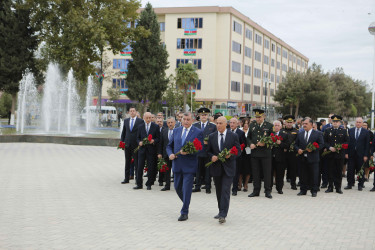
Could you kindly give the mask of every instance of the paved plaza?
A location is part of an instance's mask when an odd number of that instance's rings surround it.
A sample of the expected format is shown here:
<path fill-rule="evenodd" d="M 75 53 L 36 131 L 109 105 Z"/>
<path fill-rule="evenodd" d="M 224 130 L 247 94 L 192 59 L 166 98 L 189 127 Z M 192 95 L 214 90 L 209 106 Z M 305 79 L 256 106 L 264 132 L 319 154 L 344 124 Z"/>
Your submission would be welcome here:
<path fill-rule="evenodd" d="M 161 192 L 159 186 L 153 186 L 152 190 L 133 190 L 134 182 L 124 185 L 119 184 L 123 180 L 124 162 L 123 152 L 112 147 L 60 145 L 56 144 L 0 143 L 0 249 L 192 249 L 375 249 L 375 193 L 369 192 L 372 186 L 373 176 L 362 193 L 355 189 L 347 191 L 342 194 L 319 192 L 316 199 L 309 196 L 297 197 L 297 191 L 291 190 L 287 183 L 282 196 L 273 191 L 273 200 L 264 197 L 248 198 L 249 192 L 240 192 L 236 198 L 232 196 L 227 223 L 221 225 L 212 217 L 218 213 L 215 194 L 193 193 L 188 222 L 177 222 L 182 204 L 174 191 Z"/>

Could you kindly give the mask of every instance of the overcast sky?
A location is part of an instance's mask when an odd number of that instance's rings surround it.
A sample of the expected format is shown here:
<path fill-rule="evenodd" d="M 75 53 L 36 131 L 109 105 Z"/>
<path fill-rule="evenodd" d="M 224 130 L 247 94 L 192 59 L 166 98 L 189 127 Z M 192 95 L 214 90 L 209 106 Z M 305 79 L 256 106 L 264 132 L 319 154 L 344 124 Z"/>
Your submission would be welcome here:
<path fill-rule="evenodd" d="M 142 0 L 142 7 L 149 1 L 154 8 L 159 7 L 213 6 L 231 6 L 239 11 L 284 41 L 309 58 L 309 66 L 314 62 L 321 65 L 325 71 L 331 71 L 338 67 L 342 67 L 345 73 L 355 78 L 372 84 L 374 52 L 375 43 L 374 38 L 368 31 L 369 24 L 375 21 L 375 0 L 260 0 L 149 0 Z"/>

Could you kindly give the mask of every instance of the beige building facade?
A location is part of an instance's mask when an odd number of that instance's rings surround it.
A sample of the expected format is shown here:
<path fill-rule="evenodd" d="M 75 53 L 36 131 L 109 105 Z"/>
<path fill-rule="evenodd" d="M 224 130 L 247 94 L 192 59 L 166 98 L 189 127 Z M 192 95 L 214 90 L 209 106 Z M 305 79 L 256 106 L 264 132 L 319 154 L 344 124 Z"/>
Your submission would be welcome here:
<path fill-rule="evenodd" d="M 193 62 L 197 67 L 197 71 L 200 80 L 195 89 L 195 99 L 203 106 L 209 107 L 215 112 L 220 111 L 231 116 L 236 113 L 249 113 L 255 107 L 264 107 L 266 101 L 268 109 L 276 105 L 272 96 L 288 70 L 299 72 L 306 72 L 308 65 L 308 58 L 232 7 L 214 7 L 186 7 L 154 8 L 160 24 L 161 34 L 161 40 L 165 45 L 169 55 L 169 68 L 166 75 L 175 74 L 175 70 L 179 63 Z M 120 54 L 105 53 L 104 60 L 111 62 L 105 70 L 102 95 L 105 102 L 108 97 L 107 88 L 121 88 L 123 94 L 119 103 L 132 103 L 126 97 L 126 66 L 131 57 L 129 48 Z"/>

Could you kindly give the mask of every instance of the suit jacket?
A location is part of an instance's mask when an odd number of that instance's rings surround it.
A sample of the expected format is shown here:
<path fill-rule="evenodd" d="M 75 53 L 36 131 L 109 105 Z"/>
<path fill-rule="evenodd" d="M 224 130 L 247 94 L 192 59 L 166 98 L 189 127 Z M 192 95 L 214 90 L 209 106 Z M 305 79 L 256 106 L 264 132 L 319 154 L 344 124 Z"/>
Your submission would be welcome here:
<path fill-rule="evenodd" d="M 302 155 L 299 155 L 299 157 L 304 157 L 305 154 L 307 154 L 307 161 L 310 163 L 318 163 L 320 160 L 319 154 L 319 150 L 323 148 L 324 145 L 323 134 L 322 132 L 312 129 L 312 131 L 309 138 L 307 144 L 304 139 L 305 133 L 306 132 L 302 132 L 298 133 L 295 143 L 294 147 L 297 152 L 300 149 L 305 150 L 307 145 L 314 142 L 318 143 L 319 147 L 319 149 L 313 150 L 315 151 L 309 152 L 305 151 Z"/>
<path fill-rule="evenodd" d="M 237 128 L 235 132 L 237 135 L 239 139 L 239 143 L 241 146 L 243 143 L 246 149 L 247 145 L 248 147 L 247 142 L 246 136 L 244 131 L 239 128 Z M 245 149 L 244 149 L 239 156 L 240 158 L 243 155 L 247 154 L 246 153 Z M 230 129 L 229 129 L 230 131 L 232 130 Z"/>
<path fill-rule="evenodd" d="M 136 148 L 138 144 L 137 143 L 137 137 L 138 127 L 142 124 L 144 124 L 144 121 L 142 119 L 138 118 L 136 118 L 135 122 L 134 122 L 132 131 L 130 131 L 130 124 L 131 118 L 126 118 L 123 123 L 123 127 L 121 135 L 121 141 L 125 142 L 125 147 Z"/>
<path fill-rule="evenodd" d="M 153 144 L 149 144 L 141 147 L 138 152 L 143 153 L 144 153 L 146 149 L 147 149 L 149 153 L 154 154 L 158 153 L 157 152 L 157 144 L 159 143 L 160 139 L 160 129 L 158 125 L 152 122 L 150 123 L 150 127 L 148 133 L 146 131 L 146 127 L 145 122 L 138 127 L 137 140 L 137 144 L 147 137 L 151 134 L 152 135 L 152 139 L 154 139 L 154 143 Z"/>
<path fill-rule="evenodd" d="M 362 128 L 360 134 L 357 139 L 356 141 L 355 137 L 356 127 L 349 129 L 349 143 L 348 148 L 346 152 L 349 156 L 349 157 L 353 157 L 356 155 L 359 157 L 369 156 L 370 138 L 370 136 L 368 130 Z"/>
<path fill-rule="evenodd" d="M 348 133 L 346 129 L 342 128 L 335 129 L 332 127 L 325 129 L 324 136 L 324 142 L 325 146 L 324 146 L 328 151 L 330 147 L 334 147 L 336 143 L 337 144 L 348 144 Z M 345 157 L 344 152 L 345 154 L 345 150 L 341 150 L 337 153 L 331 153 L 325 157 L 339 159 Z"/>
<path fill-rule="evenodd" d="M 210 165 L 210 175 L 214 177 L 222 175 L 222 171 L 224 171 L 226 175 L 231 177 L 235 176 L 236 170 L 236 158 L 240 155 L 241 149 L 239 141 L 238 135 L 228 130 L 226 133 L 224 144 L 224 148 L 227 148 L 229 151 L 234 145 L 238 151 L 238 156 L 232 156 L 224 162 L 222 162 L 219 160 Z M 218 132 L 209 135 L 208 146 L 207 152 L 209 156 L 209 160 L 211 161 L 212 156 L 217 156 L 220 152 L 218 142 Z"/>
<path fill-rule="evenodd" d="M 185 127 L 181 126 L 174 129 L 173 135 L 168 144 L 166 150 L 168 157 L 172 154 L 175 154 L 180 151 L 183 146 L 188 142 L 193 142 L 194 139 L 197 138 L 203 146 L 203 134 L 201 130 L 193 126 L 192 125 L 186 137 L 184 145 L 182 142 L 182 132 Z M 172 161 L 172 168 L 173 172 L 180 173 L 196 173 L 198 164 L 197 153 L 193 154 L 183 155 L 178 155 L 177 158 Z"/>
<path fill-rule="evenodd" d="M 207 124 L 202 132 L 203 132 L 203 138 L 205 138 L 211 134 L 212 133 L 217 131 L 216 125 L 212 123 L 208 122 L 207 123 Z M 204 144 L 203 145 L 203 150 L 201 150 L 198 154 L 199 157 L 208 157 L 207 153 L 207 149 L 208 145 Z M 194 123 L 193 126 L 198 127 L 196 128 L 201 129 L 201 122 L 196 122 L 198 123 Z"/>
<path fill-rule="evenodd" d="M 289 136 L 287 132 L 283 129 L 282 128 L 279 132 L 279 137 L 280 135 L 283 139 L 279 145 L 278 147 L 273 147 L 272 149 L 272 153 L 274 161 L 279 162 L 284 162 L 286 159 L 286 155 L 287 153 L 289 149 L 290 144 L 289 143 Z M 287 151 L 287 152 L 285 152 L 285 148 Z M 273 133 L 276 135 L 276 132 Z"/>
<path fill-rule="evenodd" d="M 169 128 L 165 129 L 163 129 L 161 134 L 160 141 L 158 145 L 158 154 L 161 154 L 163 158 L 167 158 L 168 156 L 166 149 L 167 146 L 169 142 L 169 137 L 168 139 L 169 132 Z"/>

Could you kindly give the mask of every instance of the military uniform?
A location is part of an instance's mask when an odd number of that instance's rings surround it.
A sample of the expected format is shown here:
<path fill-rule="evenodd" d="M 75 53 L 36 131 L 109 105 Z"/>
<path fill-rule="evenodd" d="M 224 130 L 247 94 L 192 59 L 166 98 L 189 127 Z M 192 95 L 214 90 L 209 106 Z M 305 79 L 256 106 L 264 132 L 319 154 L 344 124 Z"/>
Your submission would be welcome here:
<path fill-rule="evenodd" d="M 344 149 L 342 149 L 338 152 L 332 152 L 325 156 L 327 162 L 328 168 L 328 178 L 329 186 L 325 193 L 333 192 L 333 185 L 335 186 L 336 192 L 341 193 L 342 175 L 342 169 L 344 164 L 345 154 Z M 348 133 L 346 129 L 340 127 L 336 129 L 333 126 L 326 129 L 324 133 L 324 146 L 328 151 L 330 147 L 334 147 L 336 143 L 337 144 L 348 144 Z M 341 121 L 342 117 L 335 115 L 330 118 L 334 121 Z"/>
<path fill-rule="evenodd" d="M 297 190 L 296 184 L 297 168 L 297 157 L 293 145 L 297 137 L 298 131 L 298 129 L 292 127 L 291 129 L 286 128 L 285 127 L 284 132 L 288 134 L 288 143 L 289 147 L 286 153 L 286 163 L 287 175 L 290 180 L 291 184 L 291 188 L 294 190 Z M 285 122 L 293 122 L 294 120 L 294 116 L 290 115 L 284 117 Z"/>
<path fill-rule="evenodd" d="M 259 196 L 261 188 L 261 179 L 260 172 L 263 171 L 264 181 L 264 187 L 267 198 L 272 198 L 271 194 L 272 186 L 272 177 L 271 179 L 272 171 L 272 149 L 265 146 L 255 146 L 257 147 L 251 150 L 251 160 L 253 179 L 253 184 L 254 188 L 253 193 L 248 196 L 250 197 Z M 263 136 L 270 136 L 273 130 L 273 125 L 265 120 L 262 124 L 254 123 L 251 124 L 249 129 L 248 136 L 248 145 L 254 144 L 255 145 L 260 141 Z M 254 109 L 255 116 L 263 115 L 264 111 L 258 109 Z"/>

